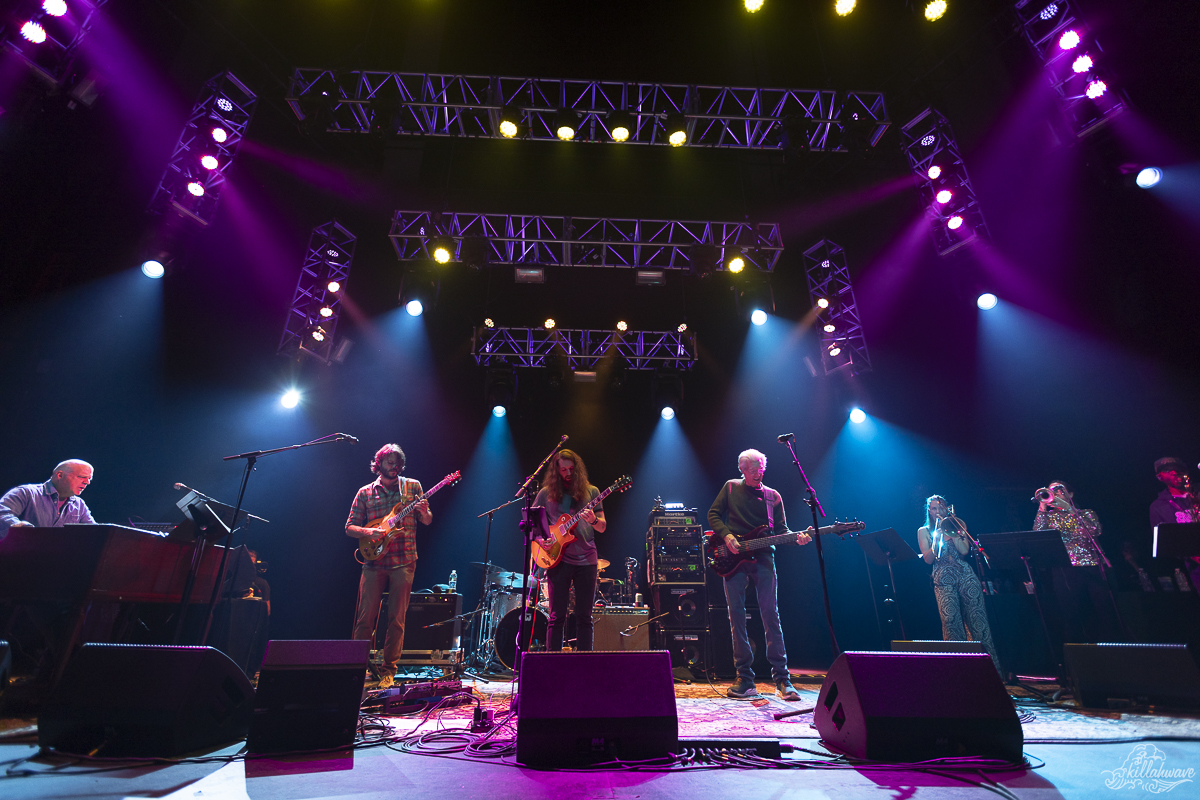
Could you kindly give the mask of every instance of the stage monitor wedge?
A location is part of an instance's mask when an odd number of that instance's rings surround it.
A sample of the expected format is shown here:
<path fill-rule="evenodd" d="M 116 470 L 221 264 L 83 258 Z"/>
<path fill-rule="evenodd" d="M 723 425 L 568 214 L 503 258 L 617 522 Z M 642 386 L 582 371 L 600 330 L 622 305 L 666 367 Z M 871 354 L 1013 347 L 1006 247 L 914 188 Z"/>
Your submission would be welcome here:
<path fill-rule="evenodd" d="M 967 756 L 993 758 L 1018 763 L 1023 759 L 1023 734 L 1017 712 L 988 654 L 930 654 L 906 652 L 844 652 L 833 663 L 821 688 L 813 722 L 825 743 L 854 757 L 887 762 L 908 762 Z"/>
<path fill-rule="evenodd" d="M 1083 707 L 1108 710 L 1150 705 L 1181 709 L 1200 707 L 1200 670 L 1186 644 L 1108 643 L 1065 643 L 1064 657 L 1077 703 Z"/>

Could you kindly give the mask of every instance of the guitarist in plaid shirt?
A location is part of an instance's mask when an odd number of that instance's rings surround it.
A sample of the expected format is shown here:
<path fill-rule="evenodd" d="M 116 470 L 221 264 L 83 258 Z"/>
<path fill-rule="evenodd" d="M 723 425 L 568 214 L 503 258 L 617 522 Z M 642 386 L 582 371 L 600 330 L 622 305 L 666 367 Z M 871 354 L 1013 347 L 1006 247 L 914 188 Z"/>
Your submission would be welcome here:
<path fill-rule="evenodd" d="M 427 500 L 417 505 L 415 517 L 410 516 L 397 526 L 398 533 L 390 540 L 381 558 L 364 562 L 360 582 L 352 639 L 369 640 L 374 637 L 384 589 L 388 591 L 388 624 L 379 684 L 380 688 L 389 688 L 393 683 L 403 644 L 405 619 L 415 573 L 416 549 L 416 518 L 428 526 L 433 520 Z M 400 477 L 406 462 L 404 452 L 397 444 L 386 444 L 376 452 L 371 464 L 371 471 L 378 476 L 377 480 L 361 488 L 353 501 L 345 532 L 352 538 L 377 540 L 386 534 L 382 529 L 364 527 L 368 522 L 386 517 L 397 503 L 409 503 L 423 492 L 418 480 Z"/>

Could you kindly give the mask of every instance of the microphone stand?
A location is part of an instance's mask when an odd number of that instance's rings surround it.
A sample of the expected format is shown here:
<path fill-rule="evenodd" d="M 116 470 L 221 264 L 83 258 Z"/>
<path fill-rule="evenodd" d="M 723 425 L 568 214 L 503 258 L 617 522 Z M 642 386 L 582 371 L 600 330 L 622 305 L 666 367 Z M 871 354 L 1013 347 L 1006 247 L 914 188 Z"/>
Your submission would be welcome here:
<path fill-rule="evenodd" d="M 513 499 L 494 508 L 477 515 L 477 519 L 486 517 L 485 530 L 485 545 L 483 563 L 484 564 L 479 605 L 474 613 L 478 613 L 487 601 L 487 586 L 491 572 L 489 566 L 490 534 L 494 513 L 520 500 L 520 496 Z M 494 645 L 491 652 L 487 653 L 487 661 L 480 665 L 479 642 L 473 642 L 475 651 L 472 656 L 478 668 L 482 670 L 487 670 L 494 652 Z M 480 636 L 485 639 L 483 625 L 489 623 L 490 619 L 485 618 L 480 624 Z"/>
<path fill-rule="evenodd" d="M 805 502 L 808 506 L 812 516 L 813 538 L 818 558 L 825 614 L 828 626 L 833 653 L 836 658 L 841 652 L 837 640 L 833 622 L 821 538 L 819 517 L 827 516 L 816 493 L 800 463 L 793 446 L 794 434 L 786 434 L 778 437 L 778 441 L 789 449 L 794 463 L 806 487 L 808 498 Z"/>
<path fill-rule="evenodd" d="M 1073 501 L 1069 500 L 1071 514 L 1075 519 L 1080 530 L 1084 531 L 1088 539 L 1099 555 L 1101 560 L 1099 566 L 1102 579 L 1105 584 L 1123 638 L 1128 642 L 1130 638 L 1106 572 L 1106 568 L 1111 569 L 1112 565 L 1100 545 L 1096 540 L 1093 532 L 1099 527 L 1098 519 L 1095 526 L 1092 526 L 1078 510 Z"/>
<path fill-rule="evenodd" d="M 515 686 L 511 703 L 512 708 L 518 708 L 520 688 L 519 667 L 523 652 L 520 647 L 524 634 L 527 618 L 532 625 L 532 614 L 529 612 L 532 588 L 530 584 L 530 565 L 532 558 L 532 536 L 534 528 L 532 509 L 537 490 L 538 477 L 541 472 L 556 456 L 568 439 L 568 435 L 563 435 L 553 449 L 524 481 L 515 494 L 514 499 L 524 499 L 523 515 L 519 527 L 523 535 L 524 549 L 522 586 L 523 590 L 523 599 L 518 624 L 516 654 L 514 658 L 514 672 Z"/>

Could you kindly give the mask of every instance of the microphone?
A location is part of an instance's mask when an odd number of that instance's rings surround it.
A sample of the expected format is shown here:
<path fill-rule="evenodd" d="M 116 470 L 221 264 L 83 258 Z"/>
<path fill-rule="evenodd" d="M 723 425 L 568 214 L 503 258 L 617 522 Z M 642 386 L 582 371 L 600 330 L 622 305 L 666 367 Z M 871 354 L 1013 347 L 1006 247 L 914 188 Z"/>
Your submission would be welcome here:
<path fill-rule="evenodd" d="M 351 442 L 356 444 L 359 443 L 359 439 L 355 437 L 348 434 L 338 433 L 337 435 L 340 440 L 348 440 Z"/>
<path fill-rule="evenodd" d="M 788 433 L 777 436 L 777 441 L 780 443 L 784 443 L 794 441 L 795 437 L 795 433 Z"/>
<path fill-rule="evenodd" d="M 565 442 L 569 439 L 568 435 L 562 435 L 561 440 L 560 438 L 560 443 Z"/>
<path fill-rule="evenodd" d="M 180 490 L 195 491 L 186 485 L 182 483 L 178 482 L 174 483 L 174 490 Z"/>

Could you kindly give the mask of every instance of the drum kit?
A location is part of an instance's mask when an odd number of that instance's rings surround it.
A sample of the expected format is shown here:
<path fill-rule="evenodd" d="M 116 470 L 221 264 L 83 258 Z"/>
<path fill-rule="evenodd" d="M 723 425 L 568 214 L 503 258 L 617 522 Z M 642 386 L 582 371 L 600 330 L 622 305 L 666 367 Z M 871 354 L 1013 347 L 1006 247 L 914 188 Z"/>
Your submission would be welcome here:
<path fill-rule="evenodd" d="M 469 660 L 476 668 L 486 671 L 497 662 L 505 669 L 514 669 L 518 651 L 545 649 L 548 641 L 549 605 L 549 584 L 543 575 L 531 575 L 530 586 L 538 602 L 531 604 L 523 636 L 526 646 L 521 646 L 517 640 L 525 591 L 524 577 L 521 573 L 509 571 L 493 563 L 471 562 L 471 566 L 486 570 L 485 591 L 472 626 L 474 649 Z M 599 577 L 595 602 L 599 606 L 622 602 L 627 588 L 623 581 Z M 611 563 L 605 559 L 598 559 L 598 570 L 601 574 Z M 576 601 L 572 587 L 568 613 L 574 612 Z M 572 639 L 573 614 L 568 620 L 567 640 Z"/>

